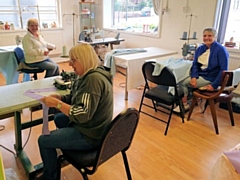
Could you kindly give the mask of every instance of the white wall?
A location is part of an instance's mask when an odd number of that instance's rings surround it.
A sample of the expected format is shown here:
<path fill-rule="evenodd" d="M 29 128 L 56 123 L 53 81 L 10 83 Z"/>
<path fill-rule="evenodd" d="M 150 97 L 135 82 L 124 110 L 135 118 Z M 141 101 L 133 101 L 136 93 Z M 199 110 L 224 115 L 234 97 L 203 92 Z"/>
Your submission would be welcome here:
<path fill-rule="evenodd" d="M 167 13 L 166 11 L 162 17 L 161 26 L 161 33 L 159 38 L 146 37 L 138 35 L 132 35 L 121 32 L 121 37 L 125 38 L 125 42 L 121 43 L 120 47 L 146 47 L 153 46 L 158 47 L 165 48 L 177 51 L 181 54 L 181 47 L 186 42 L 179 39 L 182 35 L 183 31 L 188 31 L 190 19 L 185 16 L 192 14 L 197 16 L 197 18 L 193 18 L 192 21 L 191 32 L 196 31 L 198 40 L 190 42 L 193 43 L 197 42 L 200 43 L 202 42 L 202 32 L 205 27 L 213 26 L 215 8 L 217 0 L 190 0 L 189 3 L 190 11 L 187 13 L 183 12 L 183 8 L 186 4 L 187 0 L 169 0 L 169 8 Z M 79 27 L 80 23 L 79 10 L 79 0 L 62 0 L 61 3 L 63 17 L 62 15 L 63 29 L 50 30 L 44 29 L 42 33 L 45 39 L 50 42 L 56 44 L 57 49 L 54 53 L 62 53 L 62 45 L 67 45 L 69 51 L 73 44 L 77 44 L 78 38 L 80 31 Z M 15 45 L 15 38 L 16 34 L 24 35 L 26 31 L 16 31 L 10 32 L 0 31 L 0 45 Z M 102 9 L 102 0 L 96 0 L 96 11 L 95 15 L 96 21 L 96 25 L 95 26 L 101 29 L 102 25 L 103 12 Z M 116 33 L 110 33 L 104 33 L 108 36 L 115 36 Z M 74 17 L 74 32 L 75 36 L 73 38 L 73 18 Z M 164 6 L 167 0 L 163 0 L 163 4 Z M 75 13 L 73 17 L 73 13 Z"/>

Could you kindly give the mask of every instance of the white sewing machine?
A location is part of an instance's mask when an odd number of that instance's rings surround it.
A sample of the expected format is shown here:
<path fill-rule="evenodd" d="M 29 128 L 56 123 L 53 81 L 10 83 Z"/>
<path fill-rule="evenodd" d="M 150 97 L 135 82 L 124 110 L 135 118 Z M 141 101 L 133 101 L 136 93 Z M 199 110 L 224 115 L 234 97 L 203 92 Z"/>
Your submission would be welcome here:
<path fill-rule="evenodd" d="M 15 38 L 17 46 L 19 46 L 22 42 L 23 37 L 22 37 L 18 35 L 17 34 Z"/>
<path fill-rule="evenodd" d="M 104 38 L 102 36 L 102 33 L 98 32 L 91 32 L 90 35 L 91 40 L 94 41 L 96 39 Z"/>

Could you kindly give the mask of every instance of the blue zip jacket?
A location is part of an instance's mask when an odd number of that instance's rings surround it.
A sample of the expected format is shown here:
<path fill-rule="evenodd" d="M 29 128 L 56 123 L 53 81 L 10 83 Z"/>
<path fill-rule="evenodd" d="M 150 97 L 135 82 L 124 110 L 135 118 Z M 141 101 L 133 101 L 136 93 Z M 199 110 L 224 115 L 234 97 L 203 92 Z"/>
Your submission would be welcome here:
<path fill-rule="evenodd" d="M 220 84 L 222 73 L 223 71 L 228 69 L 228 61 L 229 55 L 225 47 L 223 46 L 219 43 L 215 41 L 211 46 L 210 48 L 210 52 L 208 64 L 208 67 L 202 70 L 201 68 L 202 64 L 198 63 L 198 57 L 204 53 L 207 49 L 207 46 L 204 44 L 200 45 L 197 49 L 195 53 L 194 59 L 191 71 L 191 78 L 197 78 L 200 76 L 209 81 L 210 81 L 213 88 L 216 89 Z"/>

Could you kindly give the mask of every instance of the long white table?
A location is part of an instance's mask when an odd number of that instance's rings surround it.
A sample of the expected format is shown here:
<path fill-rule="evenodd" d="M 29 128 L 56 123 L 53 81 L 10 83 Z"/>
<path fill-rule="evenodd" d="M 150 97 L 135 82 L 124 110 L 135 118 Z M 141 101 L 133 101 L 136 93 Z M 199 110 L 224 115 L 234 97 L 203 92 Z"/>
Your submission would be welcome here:
<path fill-rule="evenodd" d="M 125 96 L 125 100 L 128 100 L 128 91 L 137 87 L 144 84 L 144 79 L 142 73 L 142 65 L 144 64 L 145 60 L 156 58 L 160 58 L 166 56 L 177 54 L 177 52 L 175 51 L 154 47 L 149 47 L 145 48 L 142 48 L 146 50 L 146 52 L 141 52 L 132 54 L 122 55 L 118 55 L 114 56 L 114 58 L 116 65 L 121 67 L 126 68 L 126 77 Z"/>
<path fill-rule="evenodd" d="M 18 82 L 19 72 L 17 70 L 18 65 L 14 52 L 14 48 L 18 47 L 16 46 L 3 46 L 1 47 L 0 48 L 0 71 L 4 76 L 6 80 L 6 84 L 13 84 Z"/>
<path fill-rule="evenodd" d="M 21 110 L 27 108 L 39 105 L 41 103 L 37 100 L 23 94 L 28 90 L 50 88 L 54 87 L 53 85 L 55 77 L 38 80 L 21 83 L 13 84 L 4 86 L 0 86 L 1 101 L 0 102 L 0 116 L 3 115 L 14 112 L 14 118 L 15 138 L 15 142 L 14 146 L 16 153 L 23 165 L 29 177 L 34 176 L 37 169 L 42 167 L 41 163 L 40 165 L 33 166 L 23 149 L 22 144 L 22 135 L 21 130 L 32 127 L 38 125 L 42 123 L 42 118 L 35 120 L 27 122 L 21 122 Z M 44 96 L 55 93 L 65 94 L 69 92 L 66 90 L 56 90 L 48 92 L 40 93 L 40 95 Z M 49 120 L 53 120 L 53 115 L 49 116 Z"/>

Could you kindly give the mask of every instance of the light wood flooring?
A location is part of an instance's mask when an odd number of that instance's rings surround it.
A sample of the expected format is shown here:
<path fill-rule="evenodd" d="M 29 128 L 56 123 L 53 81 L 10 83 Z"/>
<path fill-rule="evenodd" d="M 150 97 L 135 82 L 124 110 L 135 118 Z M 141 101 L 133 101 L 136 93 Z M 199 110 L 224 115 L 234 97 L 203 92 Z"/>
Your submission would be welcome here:
<path fill-rule="evenodd" d="M 240 114 L 234 113 L 235 123 L 234 127 L 231 126 L 227 111 L 219 108 L 216 104 L 220 135 L 216 136 L 209 108 L 202 115 L 196 106 L 190 121 L 185 120 L 183 124 L 179 116 L 173 115 L 167 136 L 164 136 L 165 124 L 150 117 L 140 113 L 140 121 L 132 144 L 127 153 L 133 180 L 204 180 L 208 179 L 214 164 L 221 153 L 231 148 L 240 143 Z M 114 115 L 116 115 L 124 109 L 128 107 L 134 107 L 138 110 L 143 88 L 134 89 L 129 92 L 129 101 L 124 101 L 124 87 L 125 77 L 117 72 L 113 82 L 114 94 Z M 121 180 L 126 179 L 126 176 L 121 155 L 120 153 L 99 167 L 98 171 L 93 175 L 88 177 L 91 180 Z M 41 132 L 41 125 L 33 127 L 29 140 L 24 149 L 30 158 L 32 162 L 36 164 L 41 162 L 37 143 L 37 139 Z M 0 121 L 0 125 L 4 125 L 5 129 L 0 132 L 0 144 L 14 151 L 13 145 L 15 141 L 14 136 L 14 129 L 13 118 L 8 118 Z M 5 169 L 11 170 L 16 173 L 20 180 L 25 180 L 27 177 L 21 164 L 17 158 L 1 147 Z M 62 180 L 80 180 L 82 179 L 78 171 L 71 166 L 66 166 L 62 172 Z M 29 112 L 26 108 L 22 113 L 23 121 L 29 120 Z M 68 71 L 71 70 L 67 63 L 60 63 L 60 68 Z M 25 142 L 29 133 L 29 129 L 22 131 L 23 137 L 23 143 Z M 5 85 L 5 80 L 0 73 L 0 85 Z M 166 116 L 159 112 L 151 112 L 156 115 L 162 118 Z M 41 117 L 41 111 L 34 113 L 34 117 Z M 53 122 L 50 122 L 50 128 L 55 129 Z M 39 78 L 43 78 L 43 73 Z"/>

